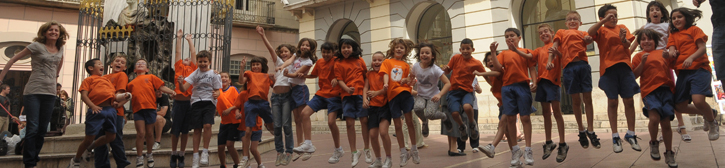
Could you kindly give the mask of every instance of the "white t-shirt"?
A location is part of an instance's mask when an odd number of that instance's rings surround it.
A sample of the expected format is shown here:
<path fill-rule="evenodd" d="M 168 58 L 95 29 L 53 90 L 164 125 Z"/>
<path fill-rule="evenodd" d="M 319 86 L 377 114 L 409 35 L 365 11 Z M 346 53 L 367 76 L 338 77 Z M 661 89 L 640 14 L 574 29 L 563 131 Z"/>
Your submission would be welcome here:
<path fill-rule="evenodd" d="M 288 73 L 294 73 L 296 72 L 304 66 L 310 66 L 310 68 L 313 64 L 313 63 L 310 58 L 305 58 L 297 57 L 294 61 L 292 65 L 288 67 Z M 304 78 L 289 78 L 289 83 L 297 85 L 304 85 L 305 83 L 306 78 L 302 77 Z M 306 75 L 306 72 L 302 72 L 305 73 Z"/>
<path fill-rule="evenodd" d="M 275 80 L 274 87 L 279 86 L 290 86 L 289 82 L 289 78 L 283 75 L 284 68 L 282 71 L 278 72 L 275 73 Z M 278 56 L 276 63 L 276 67 L 281 67 L 284 63 L 284 61 Z"/>
<path fill-rule="evenodd" d="M 666 46 L 668 41 L 668 33 L 669 23 L 665 22 L 662 22 L 658 24 L 656 24 L 649 22 L 651 23 L 647 23 L 643 28 L 648 29 L 652 29 L 662 34 L 664 36 L 662 36 L 660 41 L 658 41 L 658 45 L 657 45 L 656 49 L 659 50 L 665 49 Z"/>
<path fill-rule="evenodd" d="M 418 96 L 427 99 L 431 98 L 440 92 L 438 85 L 439 79 L 444 73 L 441 68 L 436 65 L 431 66 L 427 68 L 422 68 L 419 63 L 414 63 L 411 73 L 416 76 L 417 82 L 418 92 Z"/>
<path fill-rule="evenodd" d="M 192 90 L 191 100 L 191 104 L 201 101 L 212 101 L 216 105 L 217 100 L 213 96 L 214 91 L 222 88 L 221 78 L 219 74 L 215 74 L 213 70 L 207 70 L 206 72 L 202 72 L 198 69 L 191 74 L 187 77 L 185 79 L 186 82 L 194 86 Z"/>

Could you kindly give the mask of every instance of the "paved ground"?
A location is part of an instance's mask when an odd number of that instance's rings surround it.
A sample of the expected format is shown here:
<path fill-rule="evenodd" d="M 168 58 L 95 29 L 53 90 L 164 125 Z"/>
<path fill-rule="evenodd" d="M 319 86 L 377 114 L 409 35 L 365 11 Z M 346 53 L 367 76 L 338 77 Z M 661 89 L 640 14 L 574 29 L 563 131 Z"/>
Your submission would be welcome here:
<path fill-rule="evenodd" d="M 666 167 L 663 154 L 660 161 L 653 161 L 649 155 L 649 134 L 642 132 L 638 133 L 642 150 L 638 152 L 632 149 L 628 142 L 623 144 L 624 151 L 620 153 L 613 153 L 612 146 L 611 134 L 599 134 L 602 144 L 601 149 L 590 148 L 585 150 L 579 145 L 576 134 L 566 134 L 566 141 L 570 146 L 568 157 L 564 162 L 560 163 L 555 162 L 556 152 L 546 160 L 541 160 L 542 154 L 542 144 L 545 140 L 544 134 L 533 134 L 532 146 L 534 153 L 535 163 L 533 167 L 643 167 Z M 447 155 L 447 137 L 440 135 L 431 135 L 424 140 L 428 147 L 420 149 L 421 164 L 416 165 L 409 161 L 408 167 L 434 167 L 439 168 L 478 167 L 508 167 L 511 156 L 507 143 L 503 142 L 496 149 L 496 158 L 488 158 L 482 153 L 473 153 L 469 147 L 466 151 L 467 156 L 451 157 Z M 682 142 L 679 134 L 673 132 L 673 149 L 677 152 L 676 159 L 680 167 L 725 167 L 725 132 L 721 131 L 721 137 L 719 141 L 711 141 L 707 140 L 706 132 L 700 131 L 689 132 L 693 139 L 691 143 Z M 286 167 L 348 167 L 351 163 L 351 155 L 346 134 L 341 135 L 341 143 L 346 152 L 339 163 L 332 165 L 327 163 L 328 158 L 332 155 L 333 147 L 333 142 L 330 134 L 314 134 L 313 143 L 317 149 L 312 158 L 307 161 L 297 160 Z M 266 167 L 274 167 L 275 152 L 267 152 L 262 155 L 263 163 Z M 395 139 L 392 139 L 393 166 L 398 167 L 400 160 L 398 146 Z M 488 144 L 493 139 L 493 135 L 481 134 L 481 145 Z M 368 165 L 365 161 L 363 155 L 357 167 L 367 167 Z M 357 147 L 362 149 L 363 143 L 358 135 Z M 664 153 L 664 145 L 660 145 L 660 151 Z M 552 141 L 557 142 L 559 138 L 555 136 Z M 256 162 L 252 161 L 252 165 L 256 167 Z M 523 140 L 519 145 L 524 146 Z M 272 136 L 266 133 L 265 136 Z"/>

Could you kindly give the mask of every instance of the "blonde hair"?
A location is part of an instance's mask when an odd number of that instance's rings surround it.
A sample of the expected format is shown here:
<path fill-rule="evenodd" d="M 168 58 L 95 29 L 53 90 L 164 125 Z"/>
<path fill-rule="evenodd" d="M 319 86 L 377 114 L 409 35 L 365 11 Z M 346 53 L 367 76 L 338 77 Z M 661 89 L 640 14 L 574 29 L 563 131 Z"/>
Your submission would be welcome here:
<path fill-rule="evenodd" d="M 413 50 L 414 46 L 414 42 L 408 39 L 396 38 L 397 39 L 393 39 L 389 44 L 389 50 L 387 50 L 386 54 L 387 54 L 386 58 L 388 59 L 392 59 L 395 57 L 394 54 L 395 47 L 399 44 L 403 44 L 405 46 L 406 50 L 405 54 L 402 57 L 402 61 L 403 61 L 407 62 L 409 58 L 408 57 L 411 51 Z"/>
<path fill-rule="evenodd" d="M 566 15 L 567 16 L 571 14 L 576 14 L 578 19 L 581 21 L 581 16 L 577 11 L 571 10 L 573 11 L 569 11 Z"/>
<path fill-rule="evenodd" d="M 65 28 L 59 23 L 55 21 L 49 21 L 51 22 L 47 22 L 40 27 L 38 31 L 37 35 L 38 36 L 33 39 L 34 42 L 45 43 L 46 43 L 46 39 L 47 40 L 45 36 L 48 30 L 54 25 L 58 26 L 59 30 L 59 36 L 56 43 L 56 47 L 59 49 L 62 48 L 65 43 L 65 40 L 69 38 L 69 36 Z"/>
<path fill-rule="evenodd" d="M 546 23 L 542 23 L 544 24 L 540 24 L 537 28 L 538 29 L 542 29 L 540 28 L 546 27 L 550 32 L 555 33 L 550 25 Z"/>

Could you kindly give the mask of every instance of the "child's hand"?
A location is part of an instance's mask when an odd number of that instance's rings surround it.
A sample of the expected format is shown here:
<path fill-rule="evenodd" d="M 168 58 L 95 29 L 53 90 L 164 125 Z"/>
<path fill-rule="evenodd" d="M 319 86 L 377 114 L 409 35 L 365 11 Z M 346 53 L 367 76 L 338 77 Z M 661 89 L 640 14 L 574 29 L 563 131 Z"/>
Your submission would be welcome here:
<path fill-rule="evenodd" d="M 402 78 L 400 82 L 401 86 L 403 84 L 409 84 L 410 83 L 410 79 L 408 78 L 404 78 L 403 79 Z"/>
<path fill-rule="evenodd" d="M 698 9 L 702 3 L 703 2 L 706 0 L 692 0 L 694 7 L 695 5 Z"/>
<path fill-rule="evenodd" d="M 336 87 L 338 84 L 338 80 L 336 79 L 332 79 L 331 82 L 332 88 Z"/>
<path fill-rule="evenodd" d="M 180 74 L 177 78 L 177 81 L 179 85 L 182 85 L 184 83 L 184 79 L 185 77 L 181 75 Z"/>
<path fill-rule="evenodd" d="M 369 91 L 371 90 L 367 91 L 367 96 L 370 98 L 374 97 L 378 95 L 377 92 L 378 91 Z"/>
<path fill-rule="evenodd" d="M 240 67 L 246 67 L 247 57 L 244 57 L 240 63 Z"/>
<path fill-rule="evenodd" d="M 191 34 L 187 34 L 185 37 L 186 40 L 190 41 L 192 39 L 192 35 Z"/>
<path fill-rule="evenodd" d="M 546 69 L 549 70 L 550 70 L 554 68 L 554 64 L 550 62 L 548 64 L 547 62 Z"/>
<path fill-rule="evenodd" d="M 365 99 L 363 99 L 363 108 L 368 109 L 369 107 L 369 100 Z"/>
<path fill-rule="evenodd" d="M 517 51 L 518 50 L 515 45 L 512 41 L 506 41 L 507 46 L 509 50 L 513 51 Z"/>
<path fill-rule="evenodd" d="M 278 72 L 283 70 L 283 68 L 281 67 L 277 67 L 275 70 L 275 72 Z M 286 75 L 286 72 L 285 73 Z"/>
<path fill-rule="evenodd" d="M 97 114 L 101 112 L 102 108 L 98 106 L 94 105 L 90 107 L 92 108 L 91 109 L 93 114 Z"/>
<path fill-rule="evenodd" d="M 584 36 L 583 40 L 588 44 L 593 42 L 593 38 L 592 37 L 587 35 L 588 36 Z"/>
<path fill-rule="evenodd" d="M 346 90 L 344 90 L 350 94 L 354 94 L 352 93 L 356 90 L 355 89 L 354 87 L 347 87 L 349 88 Z"/>
<path fill-rule="evenodd" d="M 442 65 L 444 66 L 441 66 L 441 68 L 443 71 L 447 71 L 451 69 L 446 65 Z"/>
<path fill-rule="evenodd" d="M 182 38 L 183 36 L 183 30 L 181 29 L 180 28 L 177 32 L 177 38 Z"/>
<path fill-rule="evenodd" d="M 475 70 L 474 70 L 473 74 L 476 76 L 480 76 L 481 74 L 479 71 Z"/>
<path fill-rule="evenodd" d="M 676 58 L 678 56 L 678 52 L 675 48 L 675 50 L 669 50 L 668 55 L 670 58 Z M 663 56 L 664 58 L 664 55 Z"/>
<path fill-rule="evenodd" d="M 289 74 L 288 71 L 283 71 L 281 70 L 281 66 L 280 68 L 277 68 L 276 72 L 278 72 L 282 71 L 282 72 L 283 76 L 287 76 Z"/>
<path fill-rule="evenodd" d="M 615 18 L 614 14 L 610 13 L 611 14 L 606 15 L 604 19 L 601 21 L 605 22 L 609 22 L 613 20 L 614 18 L 615 20 Z"/>
<path fill-rule="evenodd" d="M 646 63 L 646 61 L 649 55 L 649 53 L 647 53 L 643 54 L 643 56 L 641 57 L 641 61 L 642 63 Z M 664 51 L 663 54 L 664 56 Z"/>
<path fill-rule="evenodd" d="M 437 102 L 436 103 L 440 101 L 441 95 L 439 94 L 437 94 L 431 98 L 432 103 L 433 102 Z"/>
<path fill-rule="evenodd" d="M 228 115 L 232 110 L 232 108 L 230 108 L 225 110 L 224 110 L 222 114 L 224 116 Z"/>
<path fill-rule="evenodd" d="M 213 96 L 215 100 L 216 99 L 220 96 L 220 92 L 216 91 L 218 92 L 213 92 Z"/>
<path fill-rule="evenodd" d="M 537 88 L 537 86 L 535 82 L 533 82 L 530 84 L 530 88 L 531 92 L 536 92 Z"/>
<path fill-rule="evenodd" d="M 242 116 L 241 112 L 239 113 L 237 113 L 235 117 L 237 119 L 242 119 Z"/>
<path fill-rule="evenodd" d="M 627 31 L 623 28 L 620 28 L 620 31 L 619 36 L 623 44 L 625 43 L 629 43 L 630 42 L 626 39 L 626 35 Z"/>
<path fill-rule="evenodd" d="M 683 63 L 682 67 L 685 68 L 687 68 L 691 66 L 693 61 L 695 60 L 691 59 L 695 57 L 688 57 Z"/>
<path fill-rule="evenodd" d="M 384 88 L 382 89 L 387 90 L 388 88 L 388 84 L 384 84 Z"/>
<path fill-rule="evenodd" d="M 490 47 L 490 51 L 493 52 L 497 51 L 498 43 L 494 41 L 494 42 L 491 43 Z"/>
<path fill-rule="evenodd" d="M 265 35 L 265 33 L 264 28 L 258 25 L 256 28 L 257 33 L 261 35 Z"/>

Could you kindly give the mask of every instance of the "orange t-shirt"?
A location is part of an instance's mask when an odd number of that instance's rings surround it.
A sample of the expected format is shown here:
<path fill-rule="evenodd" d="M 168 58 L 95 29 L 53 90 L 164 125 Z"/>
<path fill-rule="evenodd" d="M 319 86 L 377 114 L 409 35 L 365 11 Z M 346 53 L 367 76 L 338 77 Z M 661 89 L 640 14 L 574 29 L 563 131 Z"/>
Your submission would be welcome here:
<path fill-rule="evenodd" d="M 600 76 L 604 75 L 606 69 L 616 64 L 621 63 L 626 63 L 631 69 L 631 55 L 629 49 L 624 46 L 621 39 L 619 35 L 620 29 L 622 28 L 626 30 L 626 37 L 630 42 L 634 41 L 635 37 L 636 36 L 632 35 L 625 25 L 620 24 L 615 26 L 614 28 L 610 28 L 603 26 L 597 30 L 597 34 L 591 35 L 593 39 L 597 42 L 600 53 Z"/>
<path fill-rule="evenodd" d="M 588 36 L 588 33 L 584 31 L 580 31 L 575 29 L 559 29 L 556 34 L 553 41 L 559 41 L 558 49 L 562 55 L 560 60 L 562 67 L 566 67 L 570 63 L 576 58 L 588 62 L 588 58 L 586 53 L 587 49 L 587 45 L 583 40 L 585 36 Z"/>
<path fill-rule="evenodd" d="M 383 90 L 384 88 L 384 76 L 380 73 L 376 71 L 369 71 L 367 74 L 368 83 L 369 87 L 368 85 L 370 91 L 374 91 Z M 385 105 L 387 103 L 386 94 L 383 94 L 370 98 L 369 106 L 381 107 Z"/>
<path fill-rule="evenodd" d="M 670 77 L 671 71 L 669 67 L 673 62 L 674 58 L 669 60 L 662 57 L 663 50 L 656 50 L 649 52 L 643 51 L 636 54 L 632 61 L 633 67 L 638 67 L 642 62 L 642 56 L 646 53 L 650 53 L 644 65 L 645 66 L 640 76 L 640 86 L 643 99 L 650 93 L 658 88 L 663 85 L 669 86 L 669 87 L 674 94 L 675 86 L 674 81 Z"/>
<path fill-rule="evenodd" d="M 352 95 L 348 93 L 340 90 L 340 97 L 343 98 L 346 96 L 355 95 L 363 95 L 362 91 L 364 86 L 364 80 L 367 73 L 367 66 L 365 62 L 362 58 L 347 58 L 345 59 L 337 59 L 334 68 L 335 72 L 335 76 L 338 81 L 346 82 L 344 83 L 349 87 L 354 87 L 354 91 Z"/>
<path fill-rule="evenodd" d="M 412 87 L 407 84 L 400 84 L 401 80 L 408 77 L 411 69 L 409 64 L 403 61 L 395 59 L 385 59 L 382 63 L 379 72 L 381 76 L 386 74 L 388 75 L 389 83 L 387 92 L 387 96 L 391 99 L 395 97 L 399 94 L 405 91 L 411 92 Z"/>
<path fill-rule="evenodd" d="M 450 80 L 451 86 L 450 90 L 455 90 L 459 89 L 468 92 L 473 92 L 473 88 L 472 84 L 475 76 L 472 72 L 476 70 L 480 72 L 484 72 L 486 70 L 483 66 L 482 62 L 472 57 L 468 59 L 464 58 L 461 54 L 457 54 L 452 57 L 447 66 L 448 66 L 451 72 L 451 78 Z"/>
<path fill-rule="evenodd" d="M 698 49 L 696 42 L 697 40 L 701 40 L 707 43 L 708 37 L 699 27 L 695 26 L 691 26 L 690 28 L 676 32 L 670 34 L 668 39 L 667 48 L 674 46 L 679 52 L 679 56 L 677 57 L 676 64 L 674 64 L 674 69 L 678 71 L 681 70 L 688 70 L 705 69 L 711 72 L 712 71 L 709 65 L 709 61 L 706 55 L 700 57 L 693 61 L 691 66 L 687 68 L 682 67 L 684 61 L 695 53 Z"/>
<path fill-rule="evenodd" d="M 114 100 L 115 91 L 115 87 L 113 85 L 108 79 L 104 78 L 99 75 L 93 75 L 88 77 L 83 80 L 81 85 L 78 91 L 89 91 L 88 96 L 90 100 L 95 104 L 93 105 L 98 105 L 109 100 Z"/>
<path fill-rule="evenodd" d="M 503 86 L 506 86 L 517 83 L 524 82 L 529 83 L 530 79 L 528 75 L 528 68 L 534 65 L 535 61 L 533 60 L 527 59 L 521 56 L 515 52 L 510 50 L 505 50 L 498 54 L 497 58 L 504 69 L 507 69 L 502 74 Z M 532 51 L 528 49 L 522 48 L 517 49 L 526 53 L 531 53 Z"/>
<path fill-rule="evenodd" d="M 268 101 L 268 98 L 269 90 L 273 85 L 273 81 L 269 78 L 269 74 L 265 73 L 258 73 L 250 71 L 246 71 L 243 75 L 247 78 L 247 82 L 248 98 L 251 98 L 257 96 L 266 101 Z"/>
<path fill-rule="evenodd" d="M 225 92 L 221 88 L 220 90 L 220 94 L 218 98 L 217 99 L 217 105 L 216 103 L 217 110 L 222 119 L 220 124 L 235 124 L 240 122 L 233 113 L 231 113 L 225 116 L 223 115 L 223 111 L 233 106 L 236 102 L 239 93 L 238 93 L 236 88 L 234 86 L 230 86 Z"/>
<path fill-rule="evenodd" d="M 340 87 L 333 87 L 331 83 L 331 79 L 335 79 L 334 66 L 336 60 L 334 57 L 329 60 L 322 59 L 318 59 L 310 75 L 318 76 L 318 82 L 320 89 L 314 94 L 326 98 L 336 97 L 340 95 Z"/>
<path fill-rule="evenodd" d="M 239 127 L 237 129 L 241 131 L 245 131 L 246 129 L 246 124 L 244 119 L 245 115 L 244 108 L 244 104 L 248 99 L 247 91 L 243 89 L 238 95 L 238 96 L 235 101 L 235 106 L 239 111 L 240 115 L 241 113 L 241 118 L 239 123 Z M 257 117 L 257 122 L 256 126 L 252 128 L 252 131 L 261 131 L 262 129 L 263 121 L 261 117 Z"/>
<path fill-rule="evenodd" d="M 558 56 L 551 62 L 555 65 L 551 70 L 547 70 L 546 66 L 548 62 L 549 55 L 548 51 L 553 45 L 553 43 L 550 43 L 536 49 L 532 53 L 533 59 L 538 65 L 538 73 L 537 84 L 542 79 L 546 79 L 550 81 L 554 84 L 560 86 L 561 80 L 560 82 L 561 74 L 561 63 Z"/>
<path fill-rule="evenodd" d="M 159 89 L 160 87 L 164 86 L 164 81 L 152 74 L 148 74 L 144 75 L 140 75 L 127 84 L 127 90 L 132 93 L 133 97 L 132 102 L 132 109 L 134 113 L 135 113 L 143 109 L 157 109 L 155 90 Z"/>
<path fill-rule="evenodd" d="M 187 77 L 197 69 L 197 66 L 192 62 L 191 61 L 189 66 L 182 64 L 183 60 L 179 60 L 174 64 L 175 70 L 175 74 L 174 79 L 181 75 L 182 76 Z M 175 83 L 175 91 L 177 95 L 183 95 L 186 97 L 190 97 L 192 93 L 193 87 L 194 86 L 189 87 L 186 92 L 181 92 L 179 88 L 180 86 L 181 85 L 177 82 L 173 82 Z M 187 83 L 186 82 L 185 80 L 182 84 L 183 84 Z"/>
<path fill-rule="evenodd" d="M 501 80 L 501 76 L 491 76 L 489 77 L 488 77 L 491 83 L 491 88 L 490 90 L 494 96 L 498 101 L 498 104 L 497 104 L 500 108 L 502 101 L 502 92 L 503 80 Z"/>
<path fill-rule="evenodd" d="M 126 92 L 126 88 L 128 83 L 128 77 L 126 73 L 124 72 L 118 72 L 102 76 L 107 79 L 114 85 L 116 92 L 116 93 L 121 92 Z M 116 109 L 117 111 L 117 115 L 120 116 L 125 116 L 124 111 L 125 113 L 124 107 L 120 107 Z"/>

